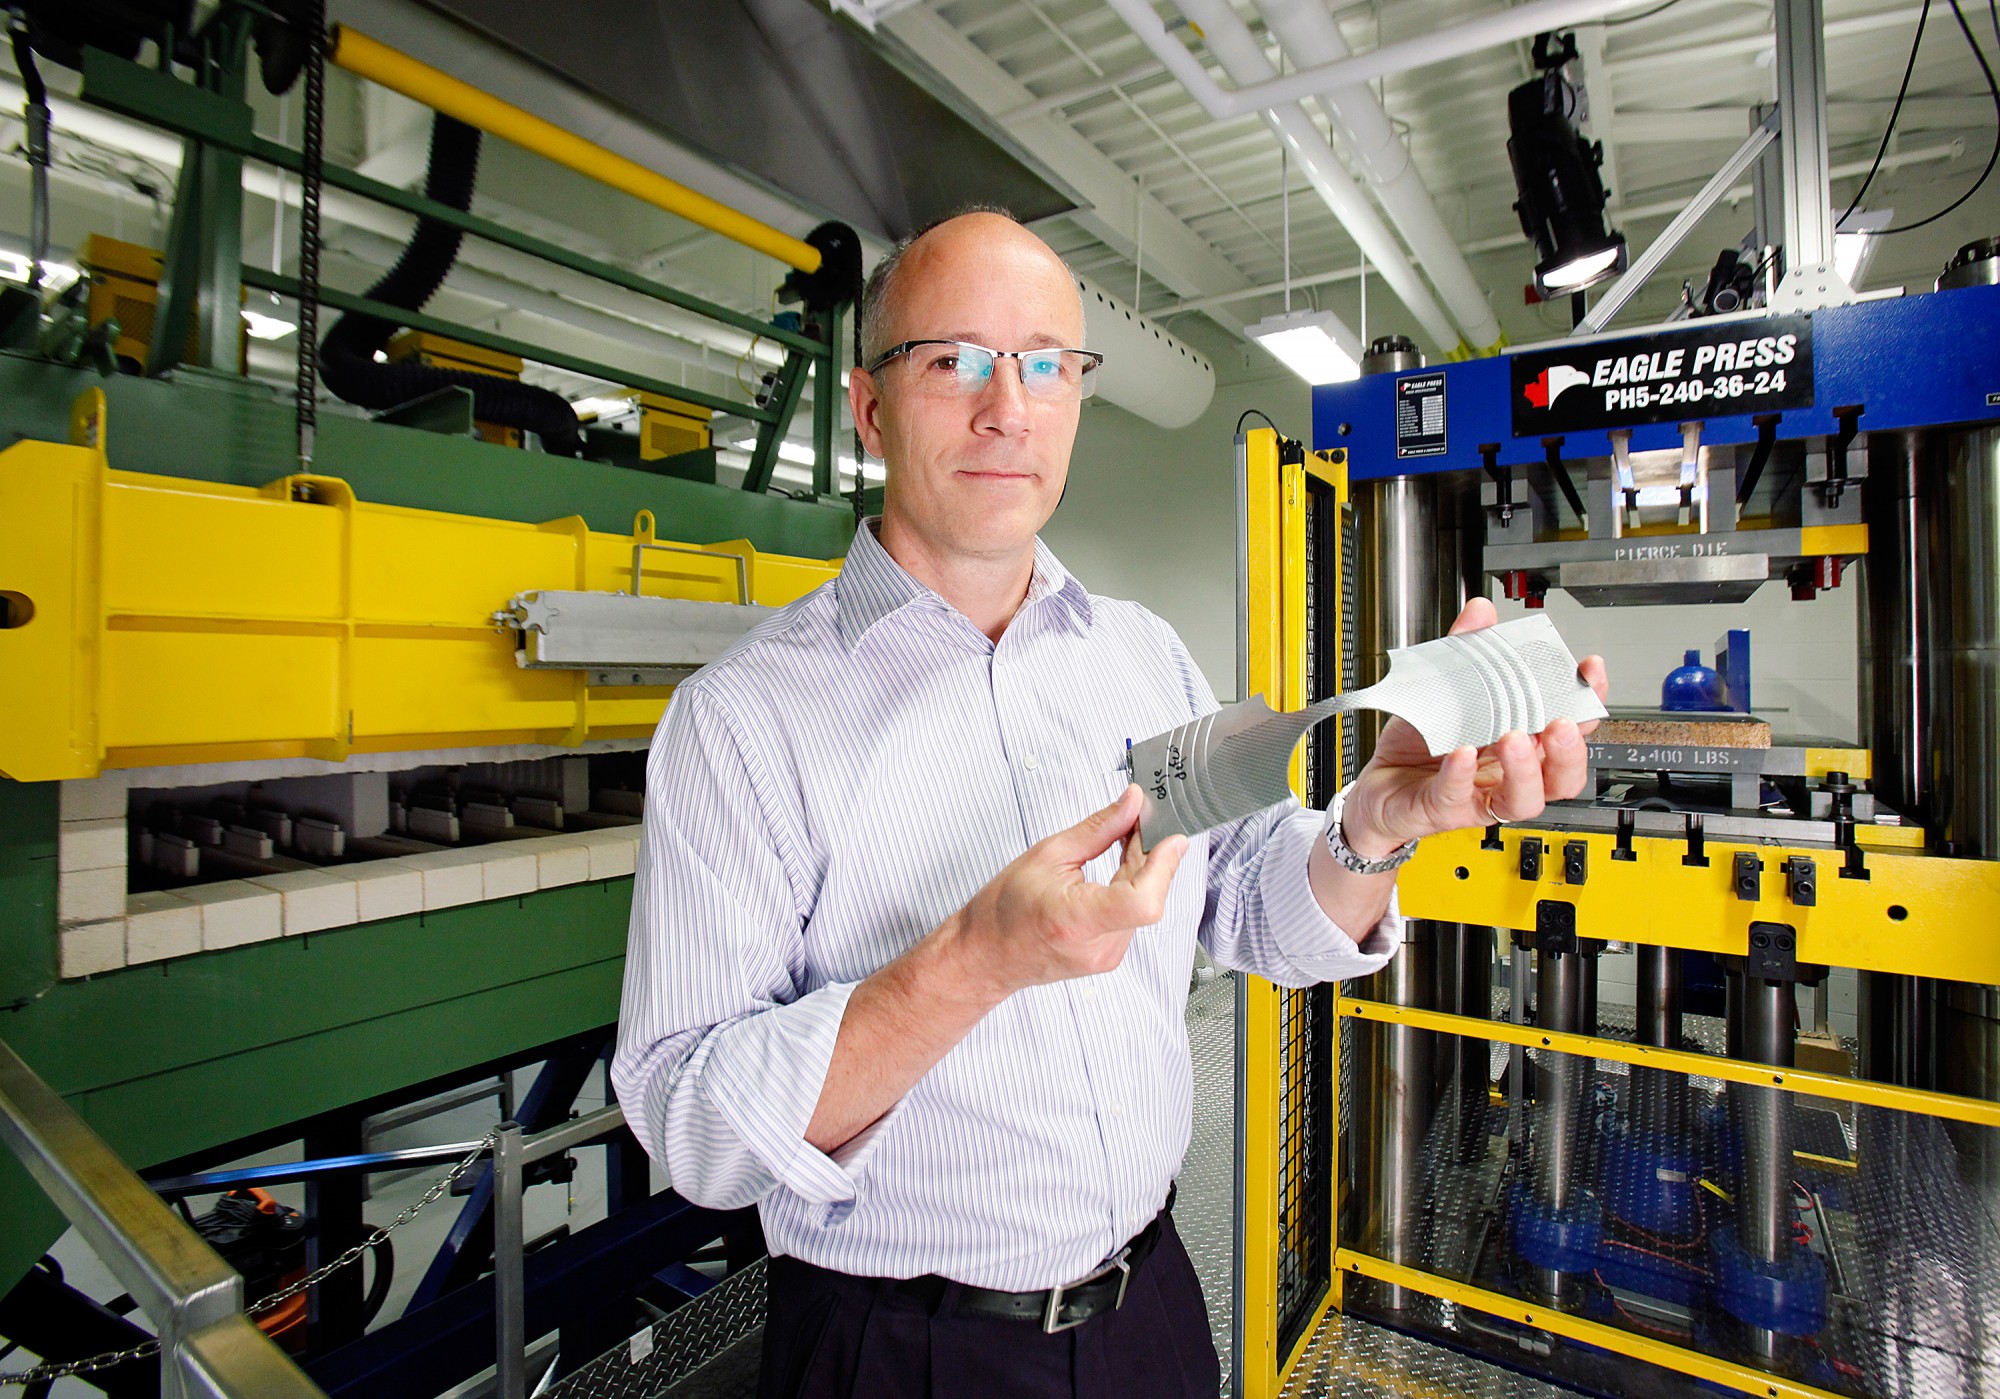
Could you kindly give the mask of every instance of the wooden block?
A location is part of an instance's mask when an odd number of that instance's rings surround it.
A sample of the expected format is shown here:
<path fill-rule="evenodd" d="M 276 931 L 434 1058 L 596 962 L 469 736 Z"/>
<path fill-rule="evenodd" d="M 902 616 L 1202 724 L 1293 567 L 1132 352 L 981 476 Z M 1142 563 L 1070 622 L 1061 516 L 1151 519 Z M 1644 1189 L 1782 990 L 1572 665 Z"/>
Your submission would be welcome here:
<path fill-rule="evenodd" d="M 1772 728 L 1768 722 L 1743 715 L 1658 713 L 1617 715 L 1602 721 L 1589 740 L 1592 745 L 1616 744 L 1637 746 L 1676 745 L 1707 747 L 1770 748 Z"/>

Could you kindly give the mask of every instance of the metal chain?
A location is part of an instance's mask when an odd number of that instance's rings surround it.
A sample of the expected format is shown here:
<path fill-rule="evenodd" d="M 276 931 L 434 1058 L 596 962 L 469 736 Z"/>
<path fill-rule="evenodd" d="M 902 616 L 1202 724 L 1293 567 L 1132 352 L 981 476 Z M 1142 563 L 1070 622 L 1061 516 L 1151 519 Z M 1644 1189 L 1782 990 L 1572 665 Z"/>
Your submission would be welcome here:
<path fill-rule="evenodd" d="M 244 1309 L 249 1317 L 261 1316 L 353 1263 L 396 1230 L 409 1223 L 421 1210 L 433 1203 L 494 1148 L 500 1133 L 492 1130 L 417 1200 L 359 1243 L 306 1276 Z M 66 1362 L 48 1362 L 24 1371 L 0 1372 L 0 1387 L 36 1385 L 62 1378 L 80 1376 L 159 1354 L 161 1347 L 158 1340 L 150 1340 L 129 1348 Z"/>
<path fill-rule="evenodd" d="M 295 400 L 298 457 L 301 471 L 311 471 L 316 447 L 319 334 L 320 262 L 322 248 L 321 203 L 323 176 L 326 44 L 326 17 L 324 0 L 309 0 L 301 17 L 307 45 L 304 69 L 304 100 L 302 121 L 299 249 L 298 352 Z"/>

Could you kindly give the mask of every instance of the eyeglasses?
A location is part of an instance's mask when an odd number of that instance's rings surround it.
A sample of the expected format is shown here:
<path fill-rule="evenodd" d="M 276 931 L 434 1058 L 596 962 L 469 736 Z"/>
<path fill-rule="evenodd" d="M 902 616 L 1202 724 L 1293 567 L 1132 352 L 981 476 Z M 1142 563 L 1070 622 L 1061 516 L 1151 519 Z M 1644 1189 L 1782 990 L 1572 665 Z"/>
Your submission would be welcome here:
<path fill-rule="evenodd" d="M 907 357 L 912 370 L 911 382 L 919 393 L 943 397 L 971 396 L 982 392 L 992 378 L 996 359 L 1015 359 L 1027 394 L 1045 400 L 1078 400 L 1093 395 L 1097 368 L 1105 361 L 1102 353 L 1079 349 L 1060 348 L 1000 351 L 968 342 L 922 339 L 903 342 L 886 351 L 866 368 L 872 374 L 897 357 Z"/>

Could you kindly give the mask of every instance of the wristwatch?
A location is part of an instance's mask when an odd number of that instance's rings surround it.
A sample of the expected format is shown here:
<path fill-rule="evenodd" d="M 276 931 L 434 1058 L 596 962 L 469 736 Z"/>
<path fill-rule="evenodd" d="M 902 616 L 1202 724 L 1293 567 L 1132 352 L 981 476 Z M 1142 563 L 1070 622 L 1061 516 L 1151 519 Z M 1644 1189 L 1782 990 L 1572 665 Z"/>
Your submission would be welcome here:
<path fill-rule="evenodd" d="M 1342 829 L 1342 819 L 1345 803 L 1354 784 L 1350 783 L 1339 792 L 1329 809 L 1329 817 L 1324 836 L 1328 852 L 1341 867 L 1357 874 L 1374 875 L 1394 871 L 1407 862 L 1415 852 L 1418 842 L 1413 839 L 1378 859 L 1366 859 L 1350 848 L 1345 841 Z"/>

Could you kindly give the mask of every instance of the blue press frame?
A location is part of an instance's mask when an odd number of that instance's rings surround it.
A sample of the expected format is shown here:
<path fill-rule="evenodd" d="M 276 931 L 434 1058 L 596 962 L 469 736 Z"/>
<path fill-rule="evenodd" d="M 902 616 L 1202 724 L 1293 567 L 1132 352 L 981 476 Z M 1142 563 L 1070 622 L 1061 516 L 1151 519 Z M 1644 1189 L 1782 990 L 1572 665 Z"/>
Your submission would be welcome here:
<path fill-rule="evenodd" d="M 1792 439 L 1835 433 L 1834 407 L 1863 404 L 1862 432 L 2000 420 L 2000 286 L 1978 286 L 1854 304 L 1813 313 L 1814 405 L 1783 413 L 1779 438 Z M 1312 440 L 1318 449 L 1346 448 L 1351 480 L 1480 468 L 1479 444 L 1499 442 L 1499 465 L 1541 464 L 1546 456 L 1540 437 L 1513 437 L 1510 365 L 1504 355 L 1430 367 L 1446 372 L 1447 452 L 1439 456 L 1398 461 L 1395 447 L 1395 375 L 1385 374 L 1313 389 Z M 1696 410 L 1687 419 L 1702 419 L 1705 444 L 1754 443 L 1757 433 L 1749 415 L 1705 416 Z M 1677 449 L 1682 442 L 1676 421 L 1631 428 L 1633 450 Z M 1611 450 L 1606 430 L 1566 433 L 1564 458 L 1608 456 Z M 1608 335 L 1589 342 L 1611 346 L 1634 335 Z"/>

